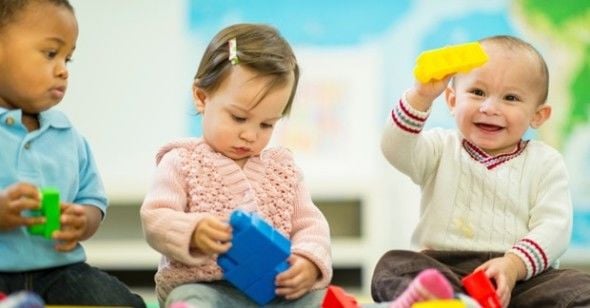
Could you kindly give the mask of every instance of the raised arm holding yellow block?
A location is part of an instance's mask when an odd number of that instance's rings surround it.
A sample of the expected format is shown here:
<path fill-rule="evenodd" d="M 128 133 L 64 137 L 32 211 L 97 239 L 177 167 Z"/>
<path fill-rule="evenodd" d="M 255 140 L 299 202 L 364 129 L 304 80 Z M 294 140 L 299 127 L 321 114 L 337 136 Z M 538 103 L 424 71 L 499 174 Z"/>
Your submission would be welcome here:
<path fill-rule="evenodd" d="M 454 45 L 422 52 L 418 57 L 416 61 L 416 65 L 414 69 L 414 74 L 417 80 L 424 83 L 434 80 L 440 80 L 450 74 L 460 72 L 465 72 L 482 65 L 487 62 L 488 57 L 479 42 L 471 42 L 462 44 Z"/>

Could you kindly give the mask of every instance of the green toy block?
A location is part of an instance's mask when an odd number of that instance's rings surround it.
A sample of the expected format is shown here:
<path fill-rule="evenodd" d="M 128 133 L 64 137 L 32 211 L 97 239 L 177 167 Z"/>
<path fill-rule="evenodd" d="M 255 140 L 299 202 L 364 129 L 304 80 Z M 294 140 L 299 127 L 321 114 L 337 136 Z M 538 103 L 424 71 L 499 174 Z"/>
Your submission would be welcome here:
<path fill-rule="evenodd" d="M 440 80 L 449 74 L 461 72 L 466 72 L 487 62 L 488 57 L 479 42 L 469 42 L 471 43 L 458 44 L 430 50 L 422 52 L 417 58 L 414 73 L 416 79 L 422 83 L 426 83 L 432 80 Z"/>
<path fill-rule="evenodd" d="M 46 238 L 51 239 L 53 232 L 60 229 L 60 201 L 59 192 L 56 188 L 49 187 L 41 189 L 41 205 L 40 209 L 31 211 L 31 216 L 35 217 L 42 216 L 46 217 L 46 223 L 34 225 L 28 227 L 29 232 L 30 234 L 43 236 Z"/>

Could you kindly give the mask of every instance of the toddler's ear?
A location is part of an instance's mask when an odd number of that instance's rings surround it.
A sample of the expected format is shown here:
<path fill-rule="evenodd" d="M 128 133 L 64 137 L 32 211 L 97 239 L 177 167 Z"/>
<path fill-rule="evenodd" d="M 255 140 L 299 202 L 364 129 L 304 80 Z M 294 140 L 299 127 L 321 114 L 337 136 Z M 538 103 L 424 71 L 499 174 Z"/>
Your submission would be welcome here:
<path fill-rule="evenodd" d="M 207 94 L 204 90 L 200 88 L 195 85 L 193 85 L 193 99 L 195 106 L 196 109 L 198 113 L 203 113 L 204 111 L 207 98 Z"/>
<path fill-rule="evenodd" d="M 531 121 L 530 126 L 535 129 L 539 128 L 546 120 L 550 117 L 552 109 L 550 108 L 552 107 L 545 103 L 539 106 L 538 106 L 536 111 L 535 112 Z"/>
<path fill-rule="evenodd" d="M 453 88 L 449 85 L 446 89 L 444 93 L 445 95 L 445 100 L 451 114 L 454 115 L 454 108 L 456 105 L 456 96 Z"/>

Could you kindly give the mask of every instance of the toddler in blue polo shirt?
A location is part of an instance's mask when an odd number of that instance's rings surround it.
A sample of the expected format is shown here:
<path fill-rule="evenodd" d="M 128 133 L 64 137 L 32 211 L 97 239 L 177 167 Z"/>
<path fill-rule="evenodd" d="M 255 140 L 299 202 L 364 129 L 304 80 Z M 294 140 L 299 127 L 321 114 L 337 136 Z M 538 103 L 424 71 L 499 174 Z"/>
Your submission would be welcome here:
<path fill-rule="evenodd" d="M 67 65 L 74 51 L 78 35 L 78 26 L 74 11 L 68 0 L 36 0 L 2 1 L 0 3 L 0 256 L 0 292 L 8 294 L 26 290 L 39 294 L 48 305 L 117 305 L 137 307 L 146 306 L 140 297 L 130 292 L 128 288 L 116 278 L 86 264 L 84 249 L 78 242 L 88 239 L 96 232 L 107 208 L 107 198 L 88 143 L 72 126 L 64 114 L 52 108 L 61 101 L 67 88 L 69 75 Z M 39 189 L 46 186 L 56 187 L 61 196 L 61 227 L 48 238 L 28 233 L 26 227 L 44 222 L 45 218 L 29 214 L 40 207 Z"/>

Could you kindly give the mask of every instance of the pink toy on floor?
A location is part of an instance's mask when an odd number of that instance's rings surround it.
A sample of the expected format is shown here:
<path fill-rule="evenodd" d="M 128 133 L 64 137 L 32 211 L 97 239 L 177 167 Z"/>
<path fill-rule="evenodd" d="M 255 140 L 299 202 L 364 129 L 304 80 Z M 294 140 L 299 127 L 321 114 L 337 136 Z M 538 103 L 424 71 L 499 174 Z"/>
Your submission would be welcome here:
<path fill-rule="evenodd" d="M 426 269 L 418 274 L 404 292 L 390 304 L 390 308 L 410 308 L 414 303 L 424 301 L 438 299 L 448 299 L 453 298 L 453 291 L 452 287 L 446 278 L 437 269 Z"/>

